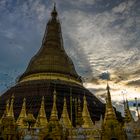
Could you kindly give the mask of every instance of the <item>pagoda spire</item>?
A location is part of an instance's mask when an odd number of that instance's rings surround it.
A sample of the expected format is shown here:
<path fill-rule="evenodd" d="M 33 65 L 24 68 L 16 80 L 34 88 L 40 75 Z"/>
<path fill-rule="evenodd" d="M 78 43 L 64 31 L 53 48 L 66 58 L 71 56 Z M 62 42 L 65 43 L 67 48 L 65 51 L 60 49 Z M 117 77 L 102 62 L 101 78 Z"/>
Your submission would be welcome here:
<path fill-rule="evenodd" d="M 82 127 L 85 128 L 93 128 L 93 123 L 91 118 L 90 115 L 87 105 L 87 102 L 86 97 L 84 94 L 84 99 L 83 110 L 82 115 L 83 119 L 83 123 Z"/>
<path fill-rule="evenodd" d="M 64 133 L 63 134 L 63 129 L 62 125 L 58 119 L 58 114 L 56 104 L 56 90 L 54 90 L 53 95 L 53 106 L 51 111 L 50 120 L 48 123 L 47 128 L 49 130 L 48 133 L 51 137 L 53 139 L 62 139 L 62 137 Z"/>
<path fill-rule="evenodd" d="M 39 127 L 43 127 L 47 125 L 48 123 L 46 116 L 45 110 L 44 97 L 44 95 L 42 98 L 41 105 L 38 115 L 36 122 L 36 126 Z"/>
<path fill-rule="evenodd" d="M 54 7 L 52 12 L 51 13 L 52 18 L 56 19 L 58 14 L 57 15 L 56 7 L 56 3 L 54 3 Z"/>
<path fill-rule="evenodd" d="M 6 110 L 8 109 L 8 114 L 4 115 L 3 116 L 1 120 L 1 129 L 2 127 L 1 132 L 1 137 L 6 140 L 6 139 L 9 140 L 11 139 L 16 140 L 17 138 L 17 127 L 15 121 L 13 108 L 14 100 L 14 95 L 12 95 L 11 99 L 10 108 L 9 105 L 9 101 L 7 101 Z M 9 106 L 9 110 L 8 108 Z"/>
<path fill-rule="evenodd" d="M 14 112 L 13 108 L 14 100 L 14 95 L 12 95 L 11 100 L 11 102 L 8 114 L 9 117 L 13 117 L 14 119 Z"/>
<path fill-rule="evenodd" d="M 22 108 L 19 116 L 16 123 L 21 127 L 25 127 L 25 122 L 24 121 L 27 116 L 26 111 L 26 99 L 24 97 L 23 101 Z"/>
<path fill-rule="evenodd" d="M 106 107 L 105 115 L 103 123 L 101 124 L 102 130 L 101 134 L 102 140 L 110 140 L 114 138 L 114 139 L 121 140 L 126 140 L 126 136 L 124 131 L 122 127 L 122 124 L 118 122 L 114 109 L 112 105 L 110 92 L 110 88 L 107 82 L 107 92 Z"/>
<path fill-rule="evenodd" d="M 9 98 L 6 102 L 6 105 L 5 110 L 0 120 L 0 125 L 1 123 L 3 118 L 8 116 L 9 108 Z"/>
<path fill-rule="evenodd" d="M 107 100 L 107 105 L 110 107 L 112 107 L 111 97 L 110 92 L 110 88 L 108 82 L 107 84 L 107 89 L 106 87 L 107 93 L 107 98 L 106 102 Z"/>
<path fill-rule="evenodd" d="M 5 116 L 6 115 L 7 117 L 9 110 L 9 98 L 6 102 Z"/>
<path fill-rule="evenodd" d="M 116 115 L 113 107 L 112 104 L 110 92 L 110 88 L 107 82 L 107 89 L 106 87 L 107 92 L 106 105 L 105 118 L 104 120 L 106 121 L 108 119 L 116 119 Z"/>
<path fill-rule="evenodd" d="M 130 111 L 129 106 L 127 98 L 125 102 L 124 100 L 124 106 L 125 120 L 126 123 L 133 121 L 134 121 L 134 120 Z"/>
<path fill-rule="evenodd" d="M 63 45 L 63 41 L 61 29 L 61 25 L 58 19 L 57 20 L 58 13 L 57 13 L 55 4 L 54 3 L 54 7 L 51 13 L 51 18 L 47 24 L 47 25 L 43 39 L 42 44 L 45 46 L 41 48 L 45 50 L 47 46 L 48 47 L 52 47 L 52 48 L 56 47 L 56 48 L 64 51 Z"/>
<path fill-rule="evenodd" d="M 71 128 L 72 127 L 72 123 L 71 123 L 67 109 L 66 99 L 64 96 L 64 102 L 62 116 L 61 114 L 61 119 L 60 119 L 63 125 L 67 128 Z"/>
<path fill-rule="evenodd" d="M 50 121 L 58 121 L 58 114 L 56 104 L 56 90 L 54 90 L 53 95 L 53 105 L 50 118 Z"/>

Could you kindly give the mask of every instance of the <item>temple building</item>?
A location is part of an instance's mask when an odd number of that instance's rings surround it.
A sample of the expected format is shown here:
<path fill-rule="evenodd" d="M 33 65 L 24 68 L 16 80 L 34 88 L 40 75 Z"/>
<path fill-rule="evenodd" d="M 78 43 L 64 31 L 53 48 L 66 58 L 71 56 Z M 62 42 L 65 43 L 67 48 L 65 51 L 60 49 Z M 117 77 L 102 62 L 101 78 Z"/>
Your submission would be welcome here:
<path fill-rule="evenodd" d="M 42 41 L 42 45 L 40 49 L 37 53 L 31 60 L 26 70 L 20 77 L 16 85 L 12 87 L 3 94 L 0 98 L 0 140 L 82 140 L 127 140 L 126 130 L 127 124 L 123 125 L 119 120 L 117 113 L 112 105 L 109 85 L 107 85 L 106 106 L 87 89 L 83 85 L 81 78 L 77 73 L 75 69 L 74 65 L 71 59 L 64 50 L 62 34 L 61 30 L 61 26 L 58 18 L 58 14 L 55 5 L 51 13 L 51 17 L 47 24 L 44 36 Z M 126 109 L 126 116 L 125 120 L 128 124 L 132 118 L 128 109 Z M 139 133 L 137 131 L 137 136 Z"/>
<path fill-rule="evenodd" d="M 53 119 L 55 119 L 57 125 L 58 120 L 61 119 L 67 127 L 73 126 L 75 127 L 81 125 L 82 111 L 83 105 L 87 103 L 84 101 L 86 97 L 89 112 L 88 116 L 92 116 L 90 121 L 94 122 L 99 120 L 101 115 L 103 115 L 105 110 L 105 105 L 100 101 L 88 90 L 84 87 L 81 78 L 77 73 L 75 69 L 74 65 L 71 59 L 64 50 L 62 34 L 61 30 L 61 26 L 58 18 L 58 14 L 55 6 L 51 13 L 51 17 L 46 26 L 46 28 L 42 42 L 41 48 L 37 53 L 31 60 L 26 70 L 20 77 L 16 85 L 12 87 L 3 94 L 0 98 L 0 117 L 7 114 L 12 100 L 12 105 L 13 111 L 11 116 L 13 117 L 16 123 L 19 128 L 25 128 L 24 124 L 29 124 L 25 123 L 24 119 L 29 116 L 34 120 L 33 118 L 37 119 L 34 125 L 37 127 L 42 127 L 47 124 L 49 125 L 53 123 Z M 55 103 L 55 107 L 53 103 L 54 98 L 54 91 L 56 92 Z M 52 106 L 54 111 L 52 115 Z M 13 98 L 10 102 L 11 96 Z M 53 115 L 58 114 L 57 117 Z M 87 128 L 86 124 L 83 125 Z M 56 108 L 58 112 L 55 112 Z"/>
<path fill-rule="evenodd" d="M 140 116 L 138 110 L 138 106 L 136 106 L 137 110 L 136 108 L 138 115 L 138 120 L 136 121 L 134 120 L 130 111 L 128 103 L 128 101 L 127 99 L 124 103 L 124 110 L 125 114 L 124 123 L 124 128 L 127 135 L 128 140 L 139 140 L 140 138 Z"/>
<path fill-rule="evenodd" d="M 118 122 L 116 115 L 114 111 L 114 109 L 112 105 L 110 92 L 110 88 L 108 84 L 107 87 L 107 91 L 106 106 L 106 110 L 104 119 L 103 123 L 102 132 L 102 140 L 126 140 L 127 138 L 126 134 L 125 133 L 121 123 Z"/>
<path fill-rule="evenodd" d="M 77 73 L 75 69 L 74 65 L 71 59 L 64 50 L 63 41 L 60 22 L 59 21 L 57 12 L 55 6 L 51 14 L 51 19 L 48 21 L 40 50 L 37 53 L 31 60 L 26 70 L 20 77 L 16 85 L 12 87 L 3 94 L 0 98 L 0 116 L 4 113 L 6 103 L 14 94 L 14 106 L 13 104 L 15 119 L 17 119 L 20 113 L 24 97 L 26 100 L 26 104 L 27 112 L 31 112 L 37 118 L 38 114 L 42 97 L 44 97 L 44 103 L 46 115 L 47 119 L 49 119 L 51 113 L 51 109 L 53 104 L 53 93 L 54 89 L 57 93 L 56 97 L 57 95 L 56 105 L 58 109 L 58 118 L 60 118 L 63 108 L 64 96 L 67 101 L 68 112 L 69 116 L 71 113 L 70 100 L 70 96 L 72 96 L 72 110 L 74 110 L 74 104 L 75 104 L 73 100 L 79 99 L 81 103 L 81 106 L 83 106 L 83 96 L 85 95 L 89 104 L 88 107 L 92 120 L 95 121 L 99 120 L 101 114 L 104 114 L 105 107 L 103 103 L 96 98 L 91 92 L 84 87 L 81 78 Z M 76 126 L 75 117 L 75 112 L 73 111 L 72 118 L 72 123 Z"/>

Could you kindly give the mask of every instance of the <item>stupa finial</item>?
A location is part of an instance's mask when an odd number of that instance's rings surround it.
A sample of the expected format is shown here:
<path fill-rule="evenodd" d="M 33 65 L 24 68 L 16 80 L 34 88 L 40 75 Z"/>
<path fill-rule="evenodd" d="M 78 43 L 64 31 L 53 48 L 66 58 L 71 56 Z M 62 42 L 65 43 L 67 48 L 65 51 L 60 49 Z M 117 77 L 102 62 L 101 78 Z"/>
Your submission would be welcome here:
<path fill-rule="evenodd" d="M 53 107 L 52 108 L 50 120 L 53 121 L 57 121 L 58 120 L 58 116 L 56 104 L 56 90 L 54 90 L 53 95 Z"/>
<path fill-rule="evenodd" d="M 56 4 L 54 1 L 54 7 L 52 12 L 51 13 L 52 18 L 56 18 L 57 17 Z"/>
<path fill-rule="evenodd" d="M 110 87 L 108 83 L 108 80 L 107 82 L 107 88 L 106 86 L 107 94 L 107 102 L 108 106 L 112 106 L 111 99 L 110 91 Z"/>

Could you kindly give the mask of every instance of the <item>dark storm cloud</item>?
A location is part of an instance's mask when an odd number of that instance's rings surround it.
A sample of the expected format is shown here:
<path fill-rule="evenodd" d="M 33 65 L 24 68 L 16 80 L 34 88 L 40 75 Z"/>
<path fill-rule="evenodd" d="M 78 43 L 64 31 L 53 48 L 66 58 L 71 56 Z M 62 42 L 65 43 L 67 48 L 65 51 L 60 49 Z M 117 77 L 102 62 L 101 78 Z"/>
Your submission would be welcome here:
<path fill-rule="evenodd" d="M 113 6 L 111 11 L 110 12 L 106 11 L 102 13 L 92 13 L 92 15 L 84 13 L 80 11 L 79 10 L 76 14 L 71 12 L 72 13 L 65 13 L 65 16 L 69 17 L 68 15 L 74 16 L 75 15 L 78 24 L 78 28 L 76 25 L 75 29 L 78 30 L 79 34 L 76 33 L 75 30 L 73 31 L 77 38 L 79 37 L 79 47 L 83 47 L 84 53 L 83 59 L 86 58 L 89 60 L 93 73 L 94 76 L 99 75 L 102 71 L 109 70 L 113 71 L 114 72 L 117 70 L 122 71 L 124 68 L 126 72 L 129 71 L 134 71 L 134 70 L 137 66 L 137 65 L 139 58 L 135 59 L 135 56 L 140 53 L 138 47 L 140 42 L 136 41 L 133 45 L 134 40 L 137 36 L 137 32 L 134 32 L 138 27 L 134 25 L 135 18 L 130 14 L 132 14 L 131 10 L 135 7 L 135 1 L 129 1 L 128 3 L 124 3 L 124 1 L 119 3 L 115 6 Z M 116 75 L 117 78 L 118 76 L 120 81 L 122 80 L 120 75 Z M 129 28 L 134 28 L 134 31 L 129 30 Z M 89 34 L 84 35 L 88 32 Z M 89 26 L 84 26 L 84 25 L 88 25 Z M 118 73 L 114 73 L 112 74 L 116 74 Z M 132 67 L 130 66 L 135 65 Z M 73 34 L 70 35 L 73 36 Z"/>
<path fill-rule="evenodd" d="M 100 79 L 105 80 L 110 80 L 110 73 L 108 72 L 104 72 L 100 74 L 99 77 Z"/>
<path fill-rule="evenodd" d="M 138 87 L 140 84 L 140 79 L 137 79 L 135 80 L 130 81 L 125 85 L 132 86 Z"/>

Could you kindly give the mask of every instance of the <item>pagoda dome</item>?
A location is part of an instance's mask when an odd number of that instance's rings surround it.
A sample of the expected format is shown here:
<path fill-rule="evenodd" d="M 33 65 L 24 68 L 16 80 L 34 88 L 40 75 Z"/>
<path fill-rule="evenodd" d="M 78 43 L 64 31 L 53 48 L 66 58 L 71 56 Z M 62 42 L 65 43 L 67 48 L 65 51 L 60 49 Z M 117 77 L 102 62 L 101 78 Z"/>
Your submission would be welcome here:
<path fill-rule="evenodd" d="M 72 124 L 76 124 L 76 116 L 75 111 L 71 111 L 71 106 L 75 106 L 74 102 L 71 103 L 71 99 L 79 99 L 81 102 L 81 106 L 83 106 L 83 100 L 84 94 L 86 97 L 91 118 L 94 121 L 99 120 L 101 114 L 104 114 L 105 108 L 104 104 L 97 98 L 87 89 L 83 86 L 81 78 L 77 73 L 75 69 L 74 65 L 71 59 L 64 50 L 63 41 L 60 22 L 57 17 L 58 15 L 54 5 L 54 8 L 51 14 L 51 19 L 48 21 L 40 50 L 38 52 L 31 60 L 27 68 L 23 74 L 19 78 L 15 86 L 8 89 L 5 93 L 1 95 L 0 100 L 0 117 L 4 113 L 7 99 L 8 101 L 14 93 L 14 100 L 13 107 L 15 119 L 17 119 L 21 111 L 22 106 L 23 102 L 22 102 L 25 97 L 26 99 L 26 107 L 27 113 L 30 112 L 37 118 L 41 105 L 42 97 L 44 97 L 44 107 L 47 119 L 48 121 L 51 115 L 51 111 L 53 104 L 53 93 L 55 89 L 57 95 L 56 103 L 56 107 L 58 111 L 58 118 L 60 118 L 62 113 L 63 107 L 64 97 L 67 101 L 67 106 L 69 117 L 71 113 L 72 118 Z"/>
<path fill-rule="evenodd" d="M 26 77 L 27 76 L 34 74 L 46 73 L 47 74 L 62 74 L 66 76 L 72 77 L 77 79 L 80 78 L 80 77 L 75 70 L 75 68 L 72 61 L 68 56 L 64 50 L 57 49 L 59 48 L 53 49 L 56 47 L 50 46 L 44 51 L 39 51 L 38 54 L 33 57 L 30 62 L 24 74 L 20 77 L 20 81 Z M 42 49 L 42 50 L 44 49 L 43 47 L 47 47 L 46 46 L 42 46 Z"/>

